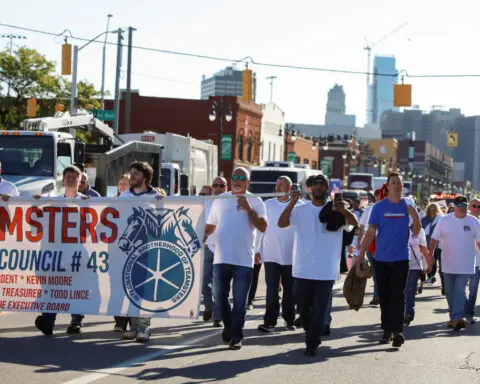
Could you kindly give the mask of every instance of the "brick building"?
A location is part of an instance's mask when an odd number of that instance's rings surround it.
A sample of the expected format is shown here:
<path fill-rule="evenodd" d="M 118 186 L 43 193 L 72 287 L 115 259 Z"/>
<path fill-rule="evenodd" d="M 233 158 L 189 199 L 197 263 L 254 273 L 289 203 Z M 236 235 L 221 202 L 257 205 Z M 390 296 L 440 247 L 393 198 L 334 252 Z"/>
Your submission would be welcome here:
<path fill-rule="evenodd" d="M 200 140 L 212 140 L 214 144 L 218 145 L 219 131 L 218 120 L 220 115 L 219 107 L 223 99 L 223 114 L 226 114 L 228 107 L 231 109 L 233 118 L 229 123 L 223 118 L 223 136 L 231 135 L 231 160 L 221 160 L 219 172 L 229 179 L 233 168 L 239 166 L 248 167 L 258 165 L 260 158 L 260 129 L 262 117 L 262 106 L 250 101 L 245 101 L 236 96 L 211 97 L 206 100 L 180 99 L 149 97 L 142 96 L 136 91 L 132 91 L 131 98 L 131 129 L 127 132 L 125 128 L 125 101 L 123 97 L 120 102 L 119 133 L 140 133 L 151 131 L 161 133 L 170 132 L 182 135 L 189 135 Z M 209 117 L 214 100 L 217 104 L 216 120 L 212 122 Z M 113 109 L 113 101 L 107 99 L 105 109 Z"/>
<path fill-rule="evenodd" d="M 289 135 L 286 143 L 287 155 L 286 159 L 294 162 L 295 163 L 309 165 L 311 169 L 319 169 L 319 163 L 318 165 L 319 155 L 319 147 L 317 144 L 314 148 L 313 141 L 309 138 L 302 135 L 298 136 L 297 135 L 295 140 L 291 140 L 291 136 Z"/>

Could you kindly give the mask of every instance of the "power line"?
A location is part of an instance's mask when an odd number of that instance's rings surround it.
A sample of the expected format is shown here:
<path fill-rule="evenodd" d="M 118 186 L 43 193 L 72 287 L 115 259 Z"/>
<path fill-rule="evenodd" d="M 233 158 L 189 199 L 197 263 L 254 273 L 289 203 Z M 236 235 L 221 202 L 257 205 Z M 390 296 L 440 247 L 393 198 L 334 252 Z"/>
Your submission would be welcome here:
<path fill-rule="evenodd" d="M 388 77 L 398 77 L 402 72 L 404 77 L 415 78 L 465 78 L 480 77 L 480 74 L 409 74 L 407 71 L 403 70 L 396 74 L 386 73 L 382 73 L 340 69 L 303 66 L 255 61 L 251 56 L 247 56 L 241 59 L 235 59 L 223 57 L 205 55 L 188 52 L 175 51 L 149 47 L 132 45 L 133 49 L 187 57 L 226 62 L 232 63 L 248 62 L 254 65 L 273 68 L 311 71 L 322 72 L 358 75 L 370 75 Z M 56 37 L 65 36 L 77 41 L 89 41 L 91 40 L 83 37 L 74 36 L 70 30 L 66 29 L 60 33 L 55 33 L 32 28 L 23 27 L 2 23 L 0 23 L 0 26 Z M 110 45 L 117 45 L 117 43 L 107 42 Z M 103 42 L 94 41 L 94 43 L 99 43 L 103 44 Z"/>

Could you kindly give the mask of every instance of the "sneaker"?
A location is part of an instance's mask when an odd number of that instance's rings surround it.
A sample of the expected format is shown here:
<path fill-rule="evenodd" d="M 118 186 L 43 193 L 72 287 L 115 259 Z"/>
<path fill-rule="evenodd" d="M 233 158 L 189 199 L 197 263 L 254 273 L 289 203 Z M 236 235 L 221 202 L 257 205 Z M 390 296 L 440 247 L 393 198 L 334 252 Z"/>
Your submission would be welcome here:
<path fill-rule="evenodd" d="M 231 339 L 231 333 L 229 329 L 225 328 L 224 329 L 222 333 L 222 339 L 224 343 L 230 343 Z"/>
<path fill-rule="evenodd" d="M 81 333 L 82 325 L 82 324 L 75 323 L 71 323 L 69 327 L 67 328 L 66 333 L 69 334 L 74 335 L 72 334 L 77 334 Z"/>
<path fill-rule="evenodd" d="M 316 348 L 309 348 L 307 347 L 304 352 L 304 356 L 312 357 L 316 356 Z"/>
<path fill-rule="evenodd" d="M 206 322 L 210 321 L 212 318 L 213 314 L 211 310 L 205 310 L 203 314 L 203 321 Z"/>
<path fill-rule="evenodd" d="M 222 327 L 222 324 L 220 320 L 214 320 L 213 323 L 213 327 L 218 328 Z"/>
<path fill-rule="evenodd" d="M 458 332 L 459 331 L 462 329 L 466 328 L 466 325 L 464 320 L 462 319 L 458 319 L 460 320 L 454 321 L 454 325 L 453 330 L 454 331 Z"/>
<path fill-rule="evenodd" d="M 446 295 L 445 290 L 445 289 L 443 286 L 441 289 L 441 295 L 444 296 Z"/>
<path fill-rule="evenodd" d="M 431 278 L 431 282 L 432 284 L 436 283 L 436 278 L 434 277 Z"/>
<path fill-rule="evenodd" d="M 413 321 L 413 317 L 407 316 L 405 316 L 404 321 L 404 325 L 409 326 L 412 321 Z"/>
<path fill-rule="evenodd" d="M 242 342 L 241 340 L 239 341 L 235 340 L 231 340 L 229 344 L 229 349 L 232 350 L 240 350 L 242 346 Z"/>
<path fill-rule="evenodd" d="M 301 319 L 299 316 L 298 318 L 294 320 L 294 325 L 297 327 L 302 327 Z"/>
<path fill-rule="evenodd" d="M 36 328 L 40 330 L 43 334 L 49 336 L 53 334 L 53 327 L 50 323 L 49 325 L 48 323 L 42 315 L 36 317 L 35 324 Z"/>
<path fill-rule="evenodd" d="M 423 287 L 421 286 L 419 287 L 418 288 L 418 294 L 422 294 L 423 292 Z"/>
<path fill-rule="evenodd" d="M 456 323 L 452 320 L 451 319 L 448 323 L 447 321 L 447 327 L 450 328 L 454 328 L 455 324 Z"/>
<path fill-rule="evenodd" d="M 271 325 L 261 324 L 257 327 L 257 330 L 268 333 L 276 331 L 275 330 L 275 326 Z"/>
<path fill-rule="evenodd" d="M 427 283 L 431 284 L 432 282 L 433 277 L 428 277 L 425 281 L 425 283 Z"/>
<path fill-rule="evenodd" d="M 373 297 L 370 303 L 370 305 L 379 305 L 379 298 L 377 297 Z"/>
<path fill-rule="evenodd" d="M 122 339 L 125 340 L 132 340 L 136 339 L 137 333 L 137 331 L 135 330 L 131 330 L 129 331 L 124 331 L 123 336 L 122 334 Z"/>
<path fill-rule="evenodd" d="M 330 336 L 331 332 L 331 330 L 330 325 L 324 325 L 323 336 Z"/>
<path fill-rule="evenodd" d="M 125 330 L 122 326 L 118 325 L 115 325 L 113 329 L 114 332 L 123 332 L 121 333 L 125 332 Z"/>
<path fill-rule="evenodd" d="M 385 331 L 382 337 L 379 341 L 379 344 L 387 344 L 391 341 L 393 340 L 392 334 Z"/>
<path fill-rule="evenodd" d="M 397 348 L 399 348 L 404 344 L 405 340 L 404 335 L 401 333 L 396 333 L 393 337 L 392 347 Z"/>
<path fill-rule="evenodd" d="M 135 340 L 140 343 L 145 343 L 149 341 L 150 339 L 150 332 L 148 329 L 143 331 L 138 331 L 136 335 Z"/>
<path fill-rule="evenodd" d="M 472 316 L 467 316 L 466 319 L 467 322 L 471 324 L 475 324 L 476 322 L 476 318 Z"/>
<path fill-rule="evenodd" d="M 292 324 L 288 325 L 290 324 L 286 324 L 285 326 L 286 330 L 290 331 L 294 331 L 296 330 L 296 326 Z"/>
<path fill-rule="evenodd" d="M 248 304 L 247 309 L 248 311 L 253 310 L 254 306 L 253 308 L 253 304 Z"/>

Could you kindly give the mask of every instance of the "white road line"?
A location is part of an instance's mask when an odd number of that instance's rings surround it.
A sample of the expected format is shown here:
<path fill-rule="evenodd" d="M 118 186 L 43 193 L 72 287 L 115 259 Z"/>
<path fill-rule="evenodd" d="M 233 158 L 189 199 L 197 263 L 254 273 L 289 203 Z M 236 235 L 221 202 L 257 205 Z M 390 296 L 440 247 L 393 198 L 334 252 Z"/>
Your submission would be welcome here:
<path fill-rule="evenodd" d="M 205 335 L 189 340 L 184 343 L 170 346 L 166 346 L 161 349 L 149 353 L 136 358 L 124 361 L 112 367 L 99 370 L 99 371 L 82 376 L 64 383 L 65 384 L 88 384 L 115 374 L 119 372 L 132 367 L 136 365 L 168 354 L 181 348 L 199 343 L 220 333 L 220 330 L 217 329 Z M 332 289 L 340 289 L 343 285 L 343 281 L 334 285 Z M 255 316 L 260 315 L 264 312 L 254 313 Z"/>

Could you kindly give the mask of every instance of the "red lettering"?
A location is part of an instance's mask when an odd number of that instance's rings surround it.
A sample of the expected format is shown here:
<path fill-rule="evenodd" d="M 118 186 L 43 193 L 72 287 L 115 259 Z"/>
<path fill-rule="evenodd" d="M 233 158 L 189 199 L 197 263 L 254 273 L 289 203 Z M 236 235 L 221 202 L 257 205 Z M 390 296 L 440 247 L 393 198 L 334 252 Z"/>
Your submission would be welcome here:
<path fill-rule="evenodd" d="M 36 235 L 32 235 L 32 231 L 27 231 L 25 234 L 27 239 L 31 242 L 37 242 L 41 241 L 43 234 L 43 228 L 41 223 L 33 219 L 31 216 L 35 214 L 37 218 L 39 217 L 43 217 L 43 211 L 37 207 L 32 207 L 27 209 L 26 214 L 26 223 L 32 227 L 36 228 Z"/>
<path fill-rule="evenodd" d="M 98 223 L 98 215 L 96 211 L 92 208 L 80 208 L 80 243 L 86 243 L 87 237 L 87 230 L 90 234 L 92 243 L 98 243 L 97 234 L 95 228 Z M 87 215 L 91 215 L 91 220 L 89 223 L 87 220 Z"/>
<path fill-rule="evenodd" d="M 61 212 L 61 208 L 57 207 L 44 207 L 43 210 L 44 212 L 49 214 L 49 220 L 48 218 L 49 226 L 49 242 L 54 244 L 55 240 L 55 215 L 60 212 Z"/>
<path fill-rule="evenodd" d="M 8 230 L 9 234 L 12 235 L 16 234 L 16 241 L 23 241 L 23 232 L 22 228 L 23 220 L 23 211 L 21 207 L 16 207 L 14 215 L 12 220 L 10 217 L 9 211 L 4 207 L 0 207 L 0 241 L 5 241 L 5 231 Z"/>
<path fill-rule="evenodd" d="M 108 238 L 106 233 L 102 232 L 100 236 L 101 241 L 105 243 L 112 243 L 116 241 L 118 234 L 118 229 L 117 225 L 113 222 L 109 220 L 108 216 L 111 215 L 113 219 L 119 219 L 119 213 L 117 209 L 111 208 L 105 208 L 101 213 L 101 222 L 103 225 L 111 230 L 111 234 Z"/>
<path fill-rule="evenodd" d="M 78 213 L 79 209 L 78 207 L 64 207 L 62 211 L 62 243 L 77 243 L 79 238 L 75 237 L 68 237 L 68 229 L 71 228 L 76 228 L 76 222 L 74 221 L 68 221 L 69 219 L 68 215 L 71 213 Z"/>

